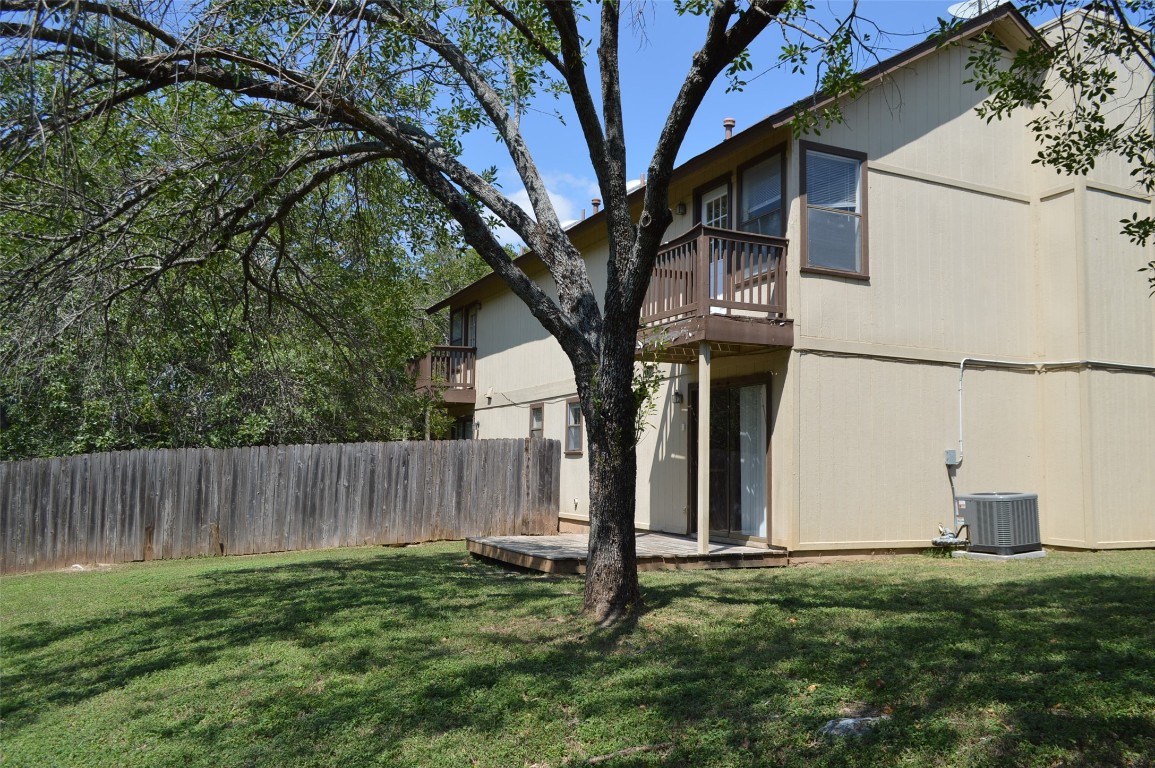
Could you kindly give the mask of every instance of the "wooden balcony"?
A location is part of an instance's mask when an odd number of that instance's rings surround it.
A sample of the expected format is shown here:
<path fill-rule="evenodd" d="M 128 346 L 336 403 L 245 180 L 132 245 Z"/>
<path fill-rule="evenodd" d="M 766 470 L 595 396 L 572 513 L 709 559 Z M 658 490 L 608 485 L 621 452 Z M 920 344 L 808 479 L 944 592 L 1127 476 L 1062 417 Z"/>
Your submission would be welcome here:
<path fill-rule="evenodd" d="M 696 356 L 700 342 L 709 342 L 714 355 L 739 354 L 767 348 L 791 347 L 793 343 L 792 320 L 786 318 L 786 239 L 698 225 L 688 232 L 662 246 L 657 257 L 647 293 L 642 306 L 638 351 L 668 362 L 688 362 Z"/>
<path fill-rule="evenodd" d="M 415 375 L 418 390 L 436 390 L 441 392 L 444 402 L 452 404 L 474 404 L 476 400 L 475 374 L 476 370 L 476 347 L 441 345 L 432 348 L 431 353 L 417 361 Z"/>

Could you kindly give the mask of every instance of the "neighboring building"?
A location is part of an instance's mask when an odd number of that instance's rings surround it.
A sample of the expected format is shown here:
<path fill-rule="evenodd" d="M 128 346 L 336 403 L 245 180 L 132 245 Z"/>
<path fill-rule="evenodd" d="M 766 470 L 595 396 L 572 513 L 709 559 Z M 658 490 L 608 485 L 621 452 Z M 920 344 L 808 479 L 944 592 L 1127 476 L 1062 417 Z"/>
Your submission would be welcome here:
<path fill-rule="evenodd" d="M 953 524 L 952 492 L 1015 491 L 1038 493 L 1043 541 L 1049 547 L 1106 548 L 1155 546 L 1155 304 L 1137 267 L 1155 259 L 1155 247 L 1138 248 L 1119 234 L 1120 220 L 1153 202 L 1134 187 L 1123 163 L 1100 162 L 1088 177 L 1062 177 L 1031 162 L 1037 150 L 1024 118 L 987 123 L 974 113 L 983 96 L 965 84 L 967 45 L 938 47 L 928 42 L 867 71 L 868 89 L 843 108 L 846 121 L 813 138 L 795 139 L 788 124 L 793 108 L 770 117 L 678 167 L 670 193 L 675 216 L 641 318 L 669 363 L 656 414 L 638 447 L 637 528 L 689 534 L 697 521 L 698 381 L 709 381 L 710 537 L 765 542 L 800 554 L 925 549 L 940 523 Z M 461 437 L 541 436 L 563 440 L 561 528 L 572 529 L 588 520 L 588 473 L 572 371 L 561 349 L 502 282 L 490 275 L 430 309 L 451 309 L 453 338 L 433 367 L 451 386 L 445 399 Z M 1037 34 L 1017 12 L 1005 5 L 966 24 L 959 40 L 988 30 L 1014 51 Z M 602 213 L 569 228 L 596 286 L 604 286 L 607 253 Z M 532 254 L 520 262 L 549 292 L 553 282 Z M 965 450 L 961 464 L 950 467 L 946 450 Z"/>

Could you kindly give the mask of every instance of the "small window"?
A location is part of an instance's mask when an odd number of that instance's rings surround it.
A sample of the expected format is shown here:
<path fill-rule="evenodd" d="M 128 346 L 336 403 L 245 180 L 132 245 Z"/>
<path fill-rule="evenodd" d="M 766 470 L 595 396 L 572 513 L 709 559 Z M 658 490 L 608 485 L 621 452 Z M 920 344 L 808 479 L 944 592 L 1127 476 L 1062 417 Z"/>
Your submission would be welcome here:
<path fill-rule="evenodd" d="M 544 427 L 544 404 L 538 403 L 530 406 L 530 415 L 529 438 L 542 438 L 544 434 L 543 425 Z"/>
<path fill-rule="evenodd" d="M 701 221 L 705 226 L 721 228 L 729 228 L 729 186 L 724 184 L 703 194 L 701 200 Z"/>
<path fill-rule="evenodd" d="M 464 340 L 465 336 L 464 329 L 464 313 L 460 310 L 455 310 L 451 313 L 450 324 L 450 334 L 449 341 L 450 345 L 457 346 L 464 345 Z"/>
<path fill-rule="evenodd" d="M 456 309 L 451 312 L 449 342 L 450 346 L 462 346 L 467 347 L 476 346 L 477 328 L 477 303 L 468 306 Z"/>
<path fill-rule="evenodd" d="M 804 235 L 804 267 L 813 270 L 863 277 L 867 276 L 867 257 L 865 243 L 865 224 L 866 196 L 864 186 L 865 154 L 835 148 L 808 146 L 804 143 L 802 181 L 805 200 Z"/>
<path fill-rule="evenodd" d="M 575 399 L 566 401 L 566 419 L 565 452 L 571 454 L 577 454 L 582 452 L 582 413 L 579 399 Z"/>
<path fill-rule="evenodd" d="M 739 230 L 749 232 L 778 237 L 782 236 L 782 154 L 776 153 L 741 170 L 740 195 Z"/>
<path fill-rule="evenodd" d="M 468 440 L 474 438 L 474 431 L 475 425 L 473 415 L 459 416 L 451 425 L 450 430 L 450 438 L 456 440 Z"/>

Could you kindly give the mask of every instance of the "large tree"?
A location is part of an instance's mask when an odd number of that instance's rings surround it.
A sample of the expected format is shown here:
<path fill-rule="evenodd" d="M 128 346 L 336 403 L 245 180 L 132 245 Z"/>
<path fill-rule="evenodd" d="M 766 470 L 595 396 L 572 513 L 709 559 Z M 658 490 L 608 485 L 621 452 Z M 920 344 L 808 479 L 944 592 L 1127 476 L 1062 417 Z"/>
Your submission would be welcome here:
<path fill-rule="evenodd" d="M 20 103 L 8 104 L 0 136 L 7 167 L 26 161 L 84 125 L 179 125 L 181 113 L 206 101 L 225 106 L 220 131 L 166 153 L 166 162 L 149 164 L 154 149 L 147 140 L 135 143 L 144 172 L 108 185 L 103 196 L 81 183 L 70 187 L 78 202 L 73 236 L 45 238 L 33 267 L 15 276 L 31 294 L 111 242 L 132 244 L 138 218 L 162 209 L 172 228 L 118 259 L 138 270 L 132 280 L 113 280 L 114 291 L 134 289 L 173 269 L 198 268 L 226 254 L 242 265 L 246 282 L 276 292 L 275 276 L 286 271 L 281 224 L 295 207 L 335 180 L 354 180 L 370 166 L 397 177 L 417 209 L 432 204 L 453 218 L 461 236 L 507 284 L 562 347 L 572 364 L 587 430 L 591 525 L 584 607 L 600 619 L 612 618 L 640 605 L 634 543 L 636 399 L 632 387 L 638 316 L 657 250 L 672 219 L 667 199 L 674 161 L 696 110 L 714 81 L 728 68 L 736 75 L 749 66 L 747 47 L 771 22 L 803 36 L 783 54 L 797 63 L 818 52 L 832 57 L 824 82 L 833 87 L 849 71 L 855 36 L 852 25 L 839 25 L 830 33 L 806 28 L 807 5 L 799 0 L 677 0 L 675 9 L 702 17 L 703 36 L 667 114 L 647 167 L 647 181 L 637 217 L 630 214 L 618 52 L 624 10 L 616 0 L 591 8 L 597 41 L 590 63 L 579 4 L 525 0 L 362 0 L 156 3 L 73 0 L 0 0 L 1 75 L 28 83 Z M 606 293 L 596 296 L 581 255 L 565 235 L 520 124 L 525 104 L 548 93 L 570 99 L 604 202 L 609 255 Z M 479 127 L 496 134 L 527 193 L 532 212 L 525 212 L 495 185 L 493 176 L 460 161 L 460 136 Z M 495 216 L 540 257 L 556 284 L 556 300 L 516 266 L 493 233 Z"/>
<path fill-rule="evenodd" d="M 975 49 L 968 62 L 974 88 L 990 93 L 977 111 L 989 119 L 1003 119 L 1022 109 L 1035 111 L 1028 124 L 1039 146 L 1035 162 L 1072 175 L 1086 174 L 1102 159 L 1113 156 L 1127 161 L 1137 188 L 1149 195 L 1155 195 L 1155 0 L 1027 0 L 1019 4 L 1021 12 L 1033 18 L 1056 17 L 1044 29 L 1044 34 L 1008 59 L 1004 48 L 993 38 Z M 1155 239 L 1155 218 L 1145 209 L 1120 222 L 1123 233 L 1140 246 Z M 1149 281 L 1155 295 L 1155 260 L 1140 269 L 1150 272 Z M 958 20 L 943 26 L 946 31 L 962 23 Z"/>

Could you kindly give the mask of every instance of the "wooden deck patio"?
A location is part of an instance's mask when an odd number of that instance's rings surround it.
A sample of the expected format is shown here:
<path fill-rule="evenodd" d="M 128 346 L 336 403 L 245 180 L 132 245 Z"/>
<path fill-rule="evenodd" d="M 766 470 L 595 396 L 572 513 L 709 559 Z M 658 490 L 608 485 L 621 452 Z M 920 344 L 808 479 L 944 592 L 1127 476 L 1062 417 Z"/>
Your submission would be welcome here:
<path fill-rule="evenodd" d="M 788 555 L 786 549 L 743 546 L 711 542 L 709 554 L 698 554 L 696 539 L 668 534 L 638 532 L 636 548 L 639 571 L 658 570 L 723 568 L 761 568 L 787 565 Z M 548 573 L 584 574 L 588 543 L 588 533 L 574 533 L 538 536 L 496 536 L 467 538 L 467 548 L 473 555 Z"/>

